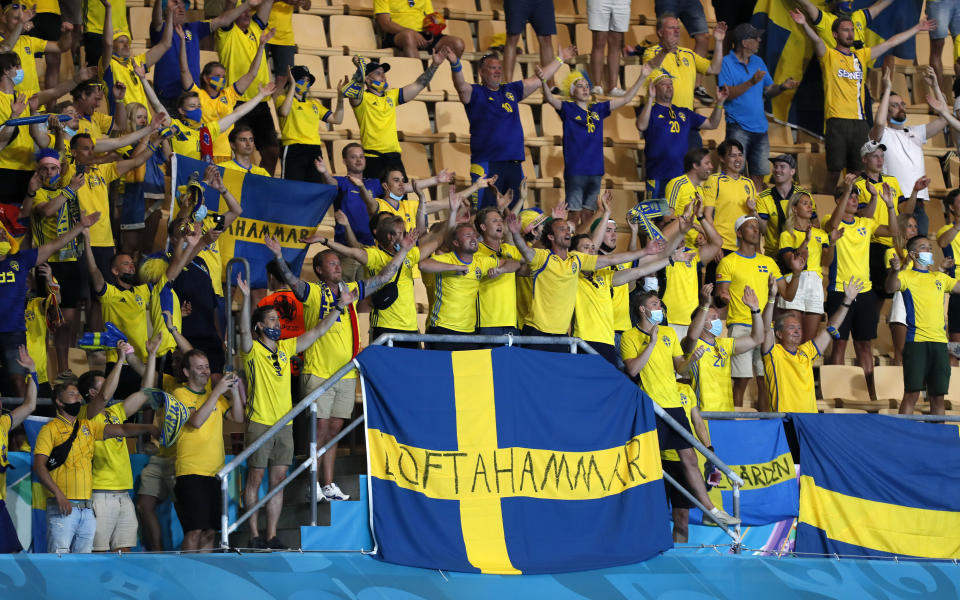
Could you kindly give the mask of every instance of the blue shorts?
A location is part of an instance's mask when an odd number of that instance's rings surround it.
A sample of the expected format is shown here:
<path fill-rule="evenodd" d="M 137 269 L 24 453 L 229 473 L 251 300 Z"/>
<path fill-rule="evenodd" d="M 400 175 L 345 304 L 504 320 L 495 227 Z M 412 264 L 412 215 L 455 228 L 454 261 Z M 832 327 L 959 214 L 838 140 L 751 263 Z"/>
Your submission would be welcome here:
<path fill-rule="evenodd" d="M 703 8 L 700 0 L 655 0 L 655 12 L 658 17 L 664 13 L 671 13 L 680 19 L 689 36 L 708 33 L 708 27 Z"/>
<path fill-rule="evenodd" d="M 602 175 L 565 175 L 564 179 L 565 191 L 565 200 L 569 211 L 578 211 L 584 209 L 596 211 L 598 195 L 602 186 Z"/>
<path fill-rule="evenodd" d="M 0 500 L 0 554 L 6 554 L 17 553 L 23 550 L 18 537 L 16 530 L 6 507 L 4 500 Z"/>
<path fill-rule="evenodd" d="M 526 23 L 530 23 L 538 36 L 551 36 L 557 33 L 553 0 L 510 0 L 504 3 L 506 26 L 506 34 L 511 35 L 520 35 L 524 33 Z"/>
<path fill-rule="evenodd" d="M 934 30 L 930 32 L 930 38 L 936 40 L 946 38 L 948 35 L 953 36 L 960 34 L 960 0 L 928 0 L 926 10 L 927 19 L 932 19 L 936 21 L 936 26 Z"/>
<path fill-rule="evenodd" d="M 124 231 L 144 229 L 145 225 L 146 209 L 144 195 L 144 186 L 143 182 L 128 182 L 125 182 L 124 193 L 122 199 L 120 229 Z"/>
<path fill-rule="evenodd" d="M 768 132 L 756 133 L 747 131 L 738 125 L 728 121 L 726 125 L 726 138 L 738 141 L 743 147 L 748 172 L 751 177 L 755 176 L 766 175 L 770 173 L 770 163 L 768 159 L 770 151 Z"/>
<path fill-rule="evenodd" d="M 509 208 L 511 208 L 520 200 L 520 186 L 524 178 L 521 161 L 500 161 L 478 162 L 471 160 L 471 181 L 475 181 L 480 177 L 488 177 L 494 175 L 498 175 L 496 186 L 502 194 L 511 189 L 513 190 L 513 198 Z M 497 198 L 495 193 L 487 187 L 476 192 L 472 199 L 473 207 L 477 210 L 490 206 L 497 206 Z"/>

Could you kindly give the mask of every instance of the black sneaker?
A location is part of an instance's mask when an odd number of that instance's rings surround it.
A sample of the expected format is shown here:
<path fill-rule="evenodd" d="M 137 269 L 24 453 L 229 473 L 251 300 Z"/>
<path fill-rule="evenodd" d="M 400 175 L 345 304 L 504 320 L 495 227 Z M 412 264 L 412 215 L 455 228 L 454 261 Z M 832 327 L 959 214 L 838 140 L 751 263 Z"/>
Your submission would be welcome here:
<path fill-rule="evenodd" d="M 694 94 L 695 98 L 705 105 L 711 105 L 714 103 L 714 99 L 709 93 L 703 85 L 694 87 Z"/>
<path fill-rule="evenodd" d="M 285 550 L 289 548 L 281 542 L 278 536 L 275 536 L 266 543 L 266 547 L 272 550 Z"/>
<path fill-rule="evenodd" d="M 254 549 L 268 549 L 269 547 L 266 541 L 262 537 L 258 536 L 250 539 L 250 547 Z"/>

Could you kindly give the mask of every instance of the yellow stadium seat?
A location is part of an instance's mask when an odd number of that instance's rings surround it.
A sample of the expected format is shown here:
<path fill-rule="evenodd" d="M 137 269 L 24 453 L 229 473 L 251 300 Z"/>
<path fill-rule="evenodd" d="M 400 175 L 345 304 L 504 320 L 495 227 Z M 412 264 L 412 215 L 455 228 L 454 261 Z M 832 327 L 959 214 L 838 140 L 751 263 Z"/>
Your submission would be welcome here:
<path fill-rule="evenodd" d="M 553 208 L 558 204 L 565 199 L 565 188 L 543 188 L 539 190 L 539 205 L 543 213 L 547 215 L 550 215 Z"/>
<path fill-rule="evenodd" d="M 828 409 L 824 410 L 825 413 L 846 414 L 867 414 L 868 411 L 862 409 L 848 408 L 836 407 L 838 408 Z"/>
<path fill-rule="evenodd" d="M 446 22 L 447 25 L 443 34 L 458 37 L 464 42 L 464 53 L 477 53 L 476 45 L 473 34 L 470 28 L 470 24 L 466 21 L 462 20 L 456 20 L 448 19 Z"/>
<path fill-rule="evenodd" d="M 577 47 L 579 53 L 588 55 L 592 46 L 592 35 L 587 24 L 585 23 L 577 23 L 575 26 L 575 34 L 574 43 Z"/>
<path fill-rule="evenodd" d="M 129 7 L 129 17 L 128 22 L 131 29 L 131 41 L 146 42 L 150 39 L 150 32 L 149 30 L 152 17 L 152 7 Z"/>
<path fill-rule="evenodd" d="M 217 52 L 213 51 L 205 50 L 199 50 L 199 63 L 202 70 L 205 65 L 211 62 L 220 62 L 220 58 Z"/>
<path fill-rule="evenodd" d="M 632 189 L 639 190 L 644 188 L 638 172 L 635 151 L 625 148 L 618 148 L 604 147 L 605 178 L 608 187 L 614 186 L 623 189 Z"/>
<path fill-rule="evenodd" d="M 544 136 L 551 140 L 551 145 L 560 145 L 562 142 L 563 129 L 562 122 L 557 111 L 553 107 L 548 104 L 543 104 L 541 111 L 541 121 L 540 121 Z"/>
<path fill-rule="evenodd" d="M 656 23 L 656 13 L 654 0 L 631 0 L 631 19 L 638 14 L 641 22 L 652 25 Z"/>
<path fill-rule="evenodd" d="M 360 137 L 360 129 L 353 110 L 349 103 L 345 103 L 343 118 L 343 122 L 339 125 L 334 125 L 334 131 L 347 132 L 350 138 L 358 141 Z"/>
<path fill-rule="evenodd" d="M 341 1 L 332 5 L 326 0 L 315 0 L 311 2 L 309 10 L 304 11 L 301 6 L 301 12 L 305 12 L 309 14 L 325 16 L 344 13 L 344 7 Z"/>
<path fill-rule="evenodd" d="M 624 36 L 624 44 L 634 46 L 654 45 L 658 43 L 655 27 L 654 25 L 632 25 Z"/>
<path fill-rule="evenodd" d="M 459 101 L 459 97 L 453 82 L 451 70 L 449 62 L 441 65 L 431 81 L 429 88 L 431 92 L 444 92 L 448 101 Z M 467 83 L 474 83 L 473 71 L 471 63 L 462 60 L 462 72 L 464 79 Z"/>
<path fill-rule="evenodd" d="M 605 120 L 604 127 L 604 134 L 607 140 L 615 146 L 623 146 L 631 148 L 643 148 L 643 142 L 642 138 L 636 127 L 636 120 L 634 116 L 634 112 L 629 108 L 625 106 L 616 110 Z"/>
<path fill-rule="evenodd" d="M 798 165 L 797 174 L 798 181 L 808 189 L 814 193 L 818 193 L 825 189 L 828 178 L 824 153 L 800 153 L 796 156 Z"/>
<path fill-rule="evenodd" d="M 528 146 L 542 146 L 552 144 L 552 140 L 539 136 L 534 118 L 532 109 L 529 104 L 519 104 L 519 114 L 524 136 L 524 143 Z M 549 110 L 553 110 L 551 107 Z"/>
<path fill-rule="evenodd" d="M 636 192 L 624 189 L 611 189 L 611 216 L 622 223 L 625 218 L 627 211 L 635 206 L 639 200 Z"/>
<path fill-rule="evenodd" d="M 477 25 L 477 51 L 484 53 L 490 48 L 493 37 L 498 34 L 506 34 L 505 21 L 480 21 Z"/>
<path fill-rule="evenodd" d="M 478 10 L 474 0 L 439 0 L 433 3 L 434 10 L 442 12 L 445 16 L 449 25 L 450 19 L 461 19 L 467 21 L 493 20 L 493 11 L 490 9 Z M 450 34 L 449 28 L 443 33 Z"/>
<path fill-rule="evenodd" d="M 453 171 L 457 174 L 457 183 L 470 182 L 470 152 L 469 145 L 461 143 L 455 143 L 441 142 L 434 145 L 434 154 L 435 168 L 439 171 L 445 169 Z"/>
<path fill-rule="evenodd" d="M 402 87 L 415 82 L 424 72 L 424 61 L 418 58 L 406 57 L 389 57 L 385 61 L 392 66 L 387 74 L 388 80 L 391 87 Z M 440 101 L 444 100 L 444 93 L 441 91 L 430 91 L 429 86 L 417 94 L 416 100 L 431 102 Z"/>
<path fill-rule="evenodd" d="M 343 55 L 343 48 L 331 48 L 327 42 L 326 30 L 323 17 L 301 13 L 294 13 L 292 17 L 292 23 L 297 44 L 298 54 L 313 54 L 321 56 L 328 56 Z"/>
<path fill-rule="evenodd" d="M 574 0 L 555 0 L 554 7 L 555 16 L 558 23 L 563 22 L 573 22 L 578 16 L 578 12 Z M 585 13 L 585 5 L 584 7 L 584 15 Z"/>
<path fill-rule="evenodd" d="M 540 174 L 541 178 L 551 178 L 555 179 L 555 186 L 561 186 L 562 184 L 565 163 L 563 157 L 562 147 L 558 146 L 544 146 L 539 149 L 539 158 Z"/>
<path fill-rule="evenodd" d="M 930 39 L 929 32 L 919 32 L 916 36 L 916 56 L 919 64 L 929 64 L 930 52 Z M 944 73 L 954 74 L 954 51 L 951 36 L 948 36 L 945 41 L 941 56 Z"/>
<path fill-rule="evenodd" d="M 433 172 L 430 167 L 427 155 L 427 148 L 425 144 L 406 142 L 400 142 L 401 150 L 402 160 L 408 176 L 420 179 L 432 176 Z"/>
<path fill-rule="evenodd" d="M 397 128 L 401 140 L 409 142 L 431 143 L 445 139 L 445 135 L 433 133 L 425 102 L 415 100 L 401 105 L 397 108 Z"/>
<path fill-rule="evenodd" d="M 452 101 L 450 102 L 439 102 L 435 104 L 435 118 L 437 131 L 442 132 L 449 133 L 452 141 L 463 143 L 468 143 L 470 136 L 469 122 L 465 110 L 464 105 L 458 101 Z"/>
<path fill-rule="evenodd" d="M 394 55 L 392 49 L 380 49 L 378 41 L 374 33 L 373 22 L 369 17 L 350 15 L 331 15 L 329 19 L 330 33 L 330 47 L 342 49 L 348 54 L 355 55 L 355 54 L 368 55 L 372 57 L 385 57 Z"/>
<path fill-rule="evenodd" d="M 823 398 L 829 400 L 863 400 L 869 398 L 864 374 L 862 368 L 856 366 L 842 365 L 822 365 L 820 369 L 820 385 Z"/>
<path fill-rule="evenodd" d="M 373 16 L 373 0 L 330 0 L 332 6 L 342 5 L 345 13 L 362 16 L 371 17 Z"/>
<path fill-rule="evenodd" d="M 947 187 L 944 179 L 943 172 L 939 159 L 933 156 L 925 156 L 924 159 L 926 174 L 930 179 L 930 183 L 928 187 L 931 195 L 941 196 L 946 195 Z M 909 195 L 912 190 L 903 190 L 905 195 Z"/>

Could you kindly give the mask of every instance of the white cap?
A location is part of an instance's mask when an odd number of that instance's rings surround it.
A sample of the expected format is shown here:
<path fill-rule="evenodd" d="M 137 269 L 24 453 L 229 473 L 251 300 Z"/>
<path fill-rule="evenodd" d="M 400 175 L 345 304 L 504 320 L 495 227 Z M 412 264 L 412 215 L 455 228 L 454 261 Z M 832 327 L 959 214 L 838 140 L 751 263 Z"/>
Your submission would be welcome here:
<path fill-rule="evenodd" d="M 757 220 L 757 217 L 750 215 L 742 215 L 738 217 L 735 223 L 735 231 L 738 231 L 741 226 L 745 223 L 750 220 Z"/>

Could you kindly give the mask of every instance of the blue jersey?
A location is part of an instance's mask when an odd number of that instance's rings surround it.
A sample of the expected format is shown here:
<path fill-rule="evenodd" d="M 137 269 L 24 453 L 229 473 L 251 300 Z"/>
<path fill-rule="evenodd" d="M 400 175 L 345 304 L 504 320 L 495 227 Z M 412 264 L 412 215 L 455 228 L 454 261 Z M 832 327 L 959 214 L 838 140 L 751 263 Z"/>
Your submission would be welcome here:
<path fill-rule="evenodd" d="M 496 91 L 479 84 L 473 84 L 470 102 L 465 107 L 470 124 L 471 139 L 470 143 L 471 159 L 473 163 L 499 161 L 523 161 L 525 157 L 523 132 L 519 114 L 518 104 L 523 97 L 523 81 L 518 81 L 502 85 Z"/>
<path fill-rule="evenodd" d="M 724 106 L 727 122 L 733 122 L 746 131 L 754 133 L 765 133 L 768 129 L 767 119 L 764 110 L 764 102 L 763 91 L 773 83 L 772 77 L 767 73 L 761 81 L 751 86 L 741 95 L 726 102 Z M 745 66 L 734 53 L 730 52 L 722 61 L 721 71 L 718 77 L 718 85 L 732 87 L 748 81 L 758 71 L 768 71 L 764 62 L 758 55 L 750 55 Z"/>
<path fill-rule="evenodd" d="M 172 45 L 156 64 L 154 80 L 154 88 L 158 97 L 170 99 L 176 99 L 183 92 L 180 73 L 179 56 L 181 37 L 175 32 L 173 36 Z M 200 66 L 199 43 L 200 39 L 211 34 L 210 21 L 196 21 L 183 24 L 189 70 L 195 82 L 200 83 Z M 163 30 L 157 30 L 150 28 L 151 45 L 155 45 L 159 43 L 163 35 Z"/>
<path fill-rule="evenodd" d="M 15 254 L 8 254 L 0 262 L 0 314 L 7 315 L 0 321 L 0 333 L 22 332 L 26 330 L 24 313 L 26 306 L 27 278 L 29 270 L 37 264 L 38 249 L 27 249 Z"/>
<path fill-rule="evenodd" d="M 672 105 L 667 107 L 655 103 L 652 109 L 648 126 L 644 133 L 646 179 L 667 181 L 684 174 L 683 163 L 684 157 L 689 148 L 688 139 L 691 128 L 697 131 L 707 119 L 691 110 Z"/>
<path fill-rule="evenodd" d="M 369 226 L 370 218 L 366 205 L 357 186 L 352 183 L 348 177 L 337 176 L 338 194 L 334 202 L 334 210 L 343 210 L 357 239 L 362 244 L 368 246 L 374 245 L 375 241 Z M 383 195 L 383 189 L 380 181 L 372 178 L 363 180 L 364 185 L 375 198 Z M 338 224 L 335 227 L 335 241 L 348 246 L 344 227 Z"/>
<path fill-rule="evenodd" d="M 563 126 L 563 137 L 564 175 L 604 175 L 603 143 L 603 120 L 610 115 L 610 102 L 606 101 L 589 104 L 587 110 L 582 109 L 574 102 L 563 102 L 559 113 Z"/>

